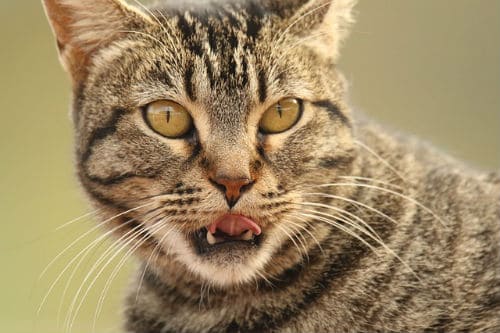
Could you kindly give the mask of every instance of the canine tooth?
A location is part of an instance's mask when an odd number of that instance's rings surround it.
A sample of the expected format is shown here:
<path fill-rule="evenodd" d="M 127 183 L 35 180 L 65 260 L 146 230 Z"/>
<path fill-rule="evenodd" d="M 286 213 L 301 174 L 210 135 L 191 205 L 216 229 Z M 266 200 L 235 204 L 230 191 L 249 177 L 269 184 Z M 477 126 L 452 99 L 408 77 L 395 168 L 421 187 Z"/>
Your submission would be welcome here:
<path fill-rule="evenodd" d="M 213 245 L 217 243 L 217 240 L 213 234 L 209 231 L 207 231 L 207 240 L 210 245 Z"/>
<path fill-rule="evenodd" d="M 253 234 L 252 230 L 247 230 L 241 237 L 242 240 L 248 241 L 252 239 L 253 238 Z"/>

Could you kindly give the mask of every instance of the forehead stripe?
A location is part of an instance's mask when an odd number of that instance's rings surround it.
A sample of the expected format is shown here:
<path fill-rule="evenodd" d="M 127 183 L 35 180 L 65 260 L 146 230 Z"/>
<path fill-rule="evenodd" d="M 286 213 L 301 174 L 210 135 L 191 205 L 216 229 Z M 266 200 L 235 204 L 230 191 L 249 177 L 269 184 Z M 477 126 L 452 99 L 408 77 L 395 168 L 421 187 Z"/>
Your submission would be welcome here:
<path fill-rule="evenodd" d="M 259 99 L 262 104 L 266 99 L 267 97 L 267 81 L 265 75 L 263 71 L 259 71 L 258 77 L 259 91 Z"/>
<path fill-rule="evenodd" d="M 184 87 L 187 94 L 190 99 L 194 101 L 196 100 L 195 89 L 192 79 L 194 72 L 194 70 L 192 64 L 191 64 L 187 66 L 187 67 L 184 74 Z"/>

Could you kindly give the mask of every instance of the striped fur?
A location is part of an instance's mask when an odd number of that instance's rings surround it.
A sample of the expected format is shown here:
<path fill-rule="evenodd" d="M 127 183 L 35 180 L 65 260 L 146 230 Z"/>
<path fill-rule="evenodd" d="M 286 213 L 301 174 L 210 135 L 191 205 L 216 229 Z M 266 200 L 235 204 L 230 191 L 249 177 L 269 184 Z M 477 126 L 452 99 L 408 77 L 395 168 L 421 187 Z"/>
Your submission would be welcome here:
<path fill-rule="evenodd" d="M 125 329 L 129 332 L 340 332 L 463 331 L 498 332 L 500 328 L 500 175 L 476 172 L 414 139 L 396 136 L 352 113 L 345 101 L 345 81 L 335 67 L 340 47 L 352 22 L 353 0 L 257 0 L 182 4 L 160 3 L 149 8 L 128 6 L 118 0 L 43 0 L 58 39 L 61 58 L 74 80 L 74 115 L 78 175 L 89 199 L 109 217 L 142 205 L 149 205 L 111 220 L 109 228 L 115 228 L 117 238 L 137 230 L 130 242 L 142 263 L 127 301 Z M 232 176 L 251 175 L 255 182 L 230 211 L 259 221 L 264 231 L 260 243 L 246 250 L 205 255 L 198 253 L 190 240 L 193 234 L 230 209 L 219 191 L 208 179 L 214 169 Z M 187 139 L 166 139 L 153 132 L 142 119 L 142 109 L 150 102 L 169 98 L 189 109 L 197 130 Z M 256 131 L 263 112 L 280 99 L 291 96 L 304 100 L 303 116 L 292 129 L 277 135 L 264 135 Z"/>

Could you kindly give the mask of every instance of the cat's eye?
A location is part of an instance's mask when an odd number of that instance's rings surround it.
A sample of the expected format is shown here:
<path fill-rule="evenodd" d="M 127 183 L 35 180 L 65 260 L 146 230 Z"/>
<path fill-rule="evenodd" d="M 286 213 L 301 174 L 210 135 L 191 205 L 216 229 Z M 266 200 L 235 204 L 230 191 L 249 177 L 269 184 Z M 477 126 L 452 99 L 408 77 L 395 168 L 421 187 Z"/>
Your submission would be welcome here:
<path fill-rule="evenodd" d="M 185 108 L 179 104 L 168 100 L 163 100 L 161 101 L 153 102 L 146 107 L 144 111 L 144 117 L 148 125 L 157 133 L 168 138 L 179 138 L 183 137 L 193 129 L 193 119 Z"/>
<path fill-rule="evenodd" d="M 274 134 L 283 132 L 293 127 L 298 121 L 301 115 L 302 109 L 302 103 L 299 99 L 291 98 L 285 98 L 274 105 L 267 110 L 262 117 L 259 126 L 259 130 L 265 134 Z"/>

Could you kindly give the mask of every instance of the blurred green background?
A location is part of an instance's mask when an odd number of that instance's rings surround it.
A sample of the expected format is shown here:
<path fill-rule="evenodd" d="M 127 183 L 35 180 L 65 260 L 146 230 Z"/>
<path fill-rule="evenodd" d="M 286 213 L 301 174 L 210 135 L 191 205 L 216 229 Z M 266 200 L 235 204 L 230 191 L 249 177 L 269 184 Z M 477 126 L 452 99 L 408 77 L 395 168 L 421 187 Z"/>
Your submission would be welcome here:
<path fill-rule="evenodd" d="M 59 65 L 53 38 L 39 1 L 1 0 L 0 5 L 0 207 L 2 222 L 0 241 L 0 333 L 46 333 L 63 332 L 64 315 L 91 264 L 107 246 L 102 246 L 74 276 L 63 299 L 62 295 L 71 271 L 66 273 L 54 289 L 40 314 L 36 313 L 44 295 L 71 258 L 95 238 L 95 233 L 86 237 L 57 261 L 39 281 L 38 276 L 52 259 L 74 240 L 94 225 L 91 220 L 85 219 L 58 231 L 53 231 L 66 222 L 89 211 L 75 179 L 72 162 L 72 130 L 69 118 L 70 92 L 69 80 Z M 358 6 L 358 23 L 344 49 L 341 67 L 352 85 L 351 96 L 352 104 L 370 116 L 393 127 L 419 136 L 477 167 L 487 169 L 500 168 L 500 1 L 440 0 L 409 1 L 397 0 L 361 0 Z M 130 268 L 126 267 L 113 284 L 96 327 L 96 332 L 119 332 L 120 304 Z M 74 324 L 73 332 L 91 332 L 96 303 L 110 271 L 104 272 L 92 288 Z"/>

